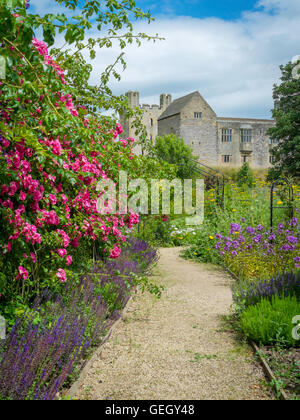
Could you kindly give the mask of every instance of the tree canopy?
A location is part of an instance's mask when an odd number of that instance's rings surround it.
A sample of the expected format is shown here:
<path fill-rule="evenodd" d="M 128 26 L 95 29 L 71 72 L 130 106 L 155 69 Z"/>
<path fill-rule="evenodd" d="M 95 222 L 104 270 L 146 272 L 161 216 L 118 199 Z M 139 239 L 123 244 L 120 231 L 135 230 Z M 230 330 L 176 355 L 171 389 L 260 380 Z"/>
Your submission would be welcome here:
<path fill-rule="evenodd" d="M 187 145 L 185 143 L 183 139 L 178 137 L 174 134 L 169 134 L 161 137 L 157 137 L 155 146 L 154 147 L 154 154 L 157 158 L 161 160 L 177 166 L 177 176 L 182 179 L 188 179 L 193 177 L 195 164 L 192 160 L 196 158 L 193 155 L 192 149 Z"/>
<path fill-rule="evenodd" d="M 300 175 L 300 78 L 295 70 L 298 63 L 289 63 L 285 66 L 281 66 L 282 75 L 280 84 L 274 86 L 273 96 L 275 103 L 275 107 L 273 111 L 273 116 L 276 122 L 276 126 L 268 131 L 271 138 L 279 141 L 278 145 L 274 148 L 275 164 L 270 173 L 273 178 L 281 175 L 299 177 Z"/>

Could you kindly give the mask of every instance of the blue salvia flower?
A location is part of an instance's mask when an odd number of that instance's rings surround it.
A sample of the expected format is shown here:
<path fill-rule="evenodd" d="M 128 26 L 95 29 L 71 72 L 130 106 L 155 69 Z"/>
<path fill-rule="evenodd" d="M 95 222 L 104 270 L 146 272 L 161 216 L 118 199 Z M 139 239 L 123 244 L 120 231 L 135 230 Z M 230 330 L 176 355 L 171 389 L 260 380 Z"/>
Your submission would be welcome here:
<path fill-rule="evenodd" d="M 99 283 L 101 287 L 111 282 L 115 285 L 117 292 L 115 304 L 120 308 L 125 306 L 129 298 L 128 287 L 122 274 L 128 276 L 128 281 L 132 283 L 131 273 L 139 273 L 157 260 L 157 252 L 150 247 L 145 241 L 130 239 L 128 247 L 119 260 L 98 264 L 90 271 L 98 276 L 83 276 L 80 280 L 80 287 L 74 289 L 68 284 L 67 296 L 59 296 L 54 299 L 46 289 L 42 294 L 40 300 L 35 303 L 31 315 L 27 314 L 22 319 L 18 319 L 4 342 L 0 346 L 0 399 L 23 400 L 27 399 L 44 400 L 53 400 L 75 368 L 84 366 L 83 360 L 91 347 L 100 343 L 105 329 L 110 325 L 113 319 L 118 319 L 121 311 L 115 310 L 110 314 L 107 304 L 99 292 Z M 34 316 L 44 307 L 43 315 L 46 319 L 37 326 L 34 322 Z M 46 302 L 52 303 L 48 306 L 44 306 Z M 91 330 L 90 323 L 94 326 Z M 120 271 L 121 275 L 115 274 Z"/>

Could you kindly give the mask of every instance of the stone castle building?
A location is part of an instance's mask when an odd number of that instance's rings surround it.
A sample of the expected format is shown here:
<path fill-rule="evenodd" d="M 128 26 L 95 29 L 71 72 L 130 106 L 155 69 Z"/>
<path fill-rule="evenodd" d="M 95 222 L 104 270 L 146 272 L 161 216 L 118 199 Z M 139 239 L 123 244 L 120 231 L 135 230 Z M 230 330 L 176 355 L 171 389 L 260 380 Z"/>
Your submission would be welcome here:
<path fill-rule="evenodd" d="M 185 143 L 191 147 L 195 156 L 202 162 L 212 167 L 240 167 L 245 161 L 254 169 L 265 169 L 271 166 L 273 159 L 272 149 L 274 142 L 267 134 L 268 129 L 274 126 L 274 120 L 243 118 L 232 118 L 218 117 L 214 111 L 197 91 L 173 101 L 171 95 L 161 94 L 160 99 L 160 105 L 140 105 L 138 92 L 126 92 L 130 107 L 142 109 L 143 113 L 142 123 L 145 125 L 149 139 L 155 141 L 155 137 L 173 133 L 184 139 Z M 121 116 L 121 122 L 128 137 L 136 137 L 130 121 Z"/>

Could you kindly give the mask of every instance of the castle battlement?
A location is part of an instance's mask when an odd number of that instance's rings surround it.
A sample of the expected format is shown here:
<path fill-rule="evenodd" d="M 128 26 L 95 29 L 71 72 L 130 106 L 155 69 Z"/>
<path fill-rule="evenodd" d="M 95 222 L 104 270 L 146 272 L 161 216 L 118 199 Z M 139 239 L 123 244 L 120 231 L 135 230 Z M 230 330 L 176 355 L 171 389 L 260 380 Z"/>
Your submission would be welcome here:
<path fill-rule="evenodd" d="M 129 91 L 124 95 L 126 95 L 128 99 L 129 105 L 131 108 L 138 108 L 144 110 L 160 110 L 163 112 L 172 102 L 172 98 L 171 94 L 165 94 L 165 93 L 160 95 L 160 104 L 154 104 L 150 106 L 149 104 L 140 104 L 140 99 L 139 92 L 135 91 Z"/>
<path fill-rule="evenodd" d="M 157 110 L 162 109 L 159 106 L 159 105 L 154 104 L 150 106 L 149 104 L 143 104 L 139 106 L 140 109 L 145 110 Z"/>

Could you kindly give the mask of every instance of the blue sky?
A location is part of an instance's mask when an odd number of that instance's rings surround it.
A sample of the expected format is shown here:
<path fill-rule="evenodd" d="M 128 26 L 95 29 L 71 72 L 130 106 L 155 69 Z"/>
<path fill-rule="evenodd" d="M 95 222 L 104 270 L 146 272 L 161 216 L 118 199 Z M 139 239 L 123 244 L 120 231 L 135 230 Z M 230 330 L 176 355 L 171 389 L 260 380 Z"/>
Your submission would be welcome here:
<path fill-rule="evenodd" d="M 240 18 L 243 12 L 247 10 L 250 11 L 257 9 L 258 0 L 175 0 L 136 0 L 137 6 L 146 11 L 150 11 L 153 16 L 159 17 L 163 15 L 172 16 L 189 16 L 199 18 L 216 17 L 228 20 L 232 20 Z M 31 0 L 31 11 L 34 11 L 38 8 L 53 12 L 55 9 L 59 10 L 59 5 L 52 0 Z M 50 6 L 51 1 L 53 4 Z"/>
<path fill-rule="evenodd" d="M 246 10 L 254 10 L 257 0 L 239 0 L 241 1 L 233 0 L 170 0 L 154 1 L 144 0 L 142 1 L 137 1 L 137 5 L 143 9 L 148 10 L 155 16 L 159 16 L 163 14 L 167 14 L 170 16 L 190 16 L 198 18 L 215 17 L 228 20 L 232 20 L 240 18 L 242 13 Z"/>
<path fill-rule="evenodd" d="M 300 0 L 161 0 L 137 0 L 137 4 L 145 11 L 150 10 L 156 20 L 149 25 L 142 22 L 134 24 L 134 31 L 155 35 L 157 33 L 166 40 L 154 44 L 145 42 L 141 47 L 131 46 L 126 49 L 127 69 L 121 74 L 122 78 L 120 82 L 112 81 L 111 86 L 116 95 L 130 90 L 140 91 L 141 103 L 150 104 L 158 104 L 160 93 L 171 93 L 174 99 L 197 90 L 201 93 L 219 116 L 232 117 L 270 118 L 273 106 L 272 91 L 273 85 L 279 81 L 280 75 L 279 65 L 288 63 L 294 56 L 300 55 Z M 93 63 L 92 83 L 99 83 L 99 76 L 108 64 L 113 63 L 120 53 L 119 45 L 115 44 L 108 50 L 101 49 Z M 54 0 L 31 0 L 32 11 L 47 12 L 57 12 L 60 8 Z M 95 30 L 94 36 L 100 36 Z"/>

